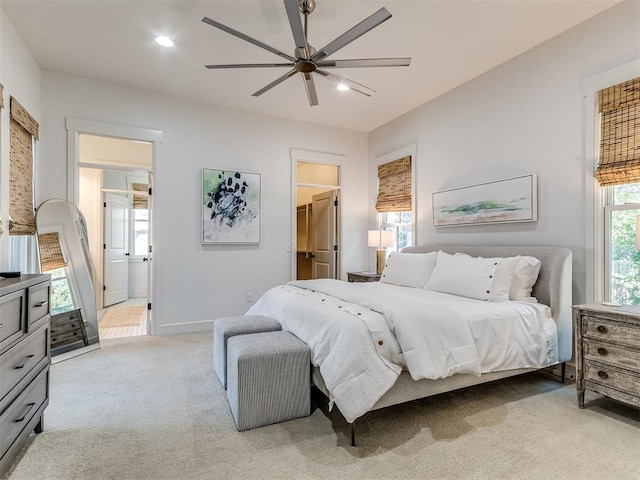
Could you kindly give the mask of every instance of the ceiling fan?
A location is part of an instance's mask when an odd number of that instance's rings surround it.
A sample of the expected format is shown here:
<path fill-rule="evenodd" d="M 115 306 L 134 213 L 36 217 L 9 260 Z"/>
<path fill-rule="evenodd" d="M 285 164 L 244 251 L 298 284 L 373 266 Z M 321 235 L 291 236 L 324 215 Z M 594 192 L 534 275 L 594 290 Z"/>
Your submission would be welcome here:
<path fill-rule="evenodd" d="M 296 74 L 301 73 L 311 107 L 319 104 L 313 75 L 314 73 L 340 85 L 345 89 L 350 89 L 370 97 L 375 91 L 363 85 L 343 77 L 331 73 L 325 69 L 338 68 L 410 66 L 411 58 L 383 58 L 332 60 L 326 59 L 331 55 L 390 18 L 391 14 L 383 7 L 379 10 L 323 47 L 317 50 L 310 45 L 307 38 L 308 28 L 308 17 L 315 7 L 315 0 L 283 0 L 296 47 L 293 56 L 287 54 L 258 40 L 231 28 L 207 17 L 202 18 L 203 22 L 246 41 L 286 59 L 287 63 L 255 63 L 212 65 L 204 65 L 209 69 L 255 68 L 284 67 L 291 68 L 288 72 L 251 95 L 258 97 Z M 301 14 L 304 18 L 304 27 L 302 21 Z"/>

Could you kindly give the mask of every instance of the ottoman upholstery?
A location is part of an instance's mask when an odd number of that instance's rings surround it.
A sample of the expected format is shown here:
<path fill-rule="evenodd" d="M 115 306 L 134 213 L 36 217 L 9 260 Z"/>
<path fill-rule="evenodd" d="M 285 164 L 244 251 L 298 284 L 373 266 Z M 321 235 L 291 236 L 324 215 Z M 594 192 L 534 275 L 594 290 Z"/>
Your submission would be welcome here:
<path fill-rule="evenodd" d="M 239 431 L 310 415 L 310 353 L 307 345 L 289 332 L 283 331 L 272 332 L 235 336 L 229 339 L 227 364 L 228 380 L 227 396 L 236 425 Z"/>
<path fill-rule="evenodd" d="M 214 321 L 213 348 L 213 368 L 221 383 L 223 388 L 227 389 L 227 371 L 226 373 L 227 345 L 228 339 L 233 336 L 254 333 L 276 331 L 281 330 L 280 324 L 274 319 L 267 317 L 253 315 L 255 316 L 243 316 L 222 318 Z"/>

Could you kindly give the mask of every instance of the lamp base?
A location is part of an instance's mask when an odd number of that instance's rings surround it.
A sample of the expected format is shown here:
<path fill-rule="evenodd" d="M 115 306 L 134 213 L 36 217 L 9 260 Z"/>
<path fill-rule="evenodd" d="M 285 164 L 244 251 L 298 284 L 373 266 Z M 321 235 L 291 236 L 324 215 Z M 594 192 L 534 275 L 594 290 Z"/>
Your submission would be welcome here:
<path fill-rule="evenodd" d="M 376 274 L 381 275 L 384 269 L 386 261 L 386 251 L 383 249 L 378 249 L 376 252 Z"/>

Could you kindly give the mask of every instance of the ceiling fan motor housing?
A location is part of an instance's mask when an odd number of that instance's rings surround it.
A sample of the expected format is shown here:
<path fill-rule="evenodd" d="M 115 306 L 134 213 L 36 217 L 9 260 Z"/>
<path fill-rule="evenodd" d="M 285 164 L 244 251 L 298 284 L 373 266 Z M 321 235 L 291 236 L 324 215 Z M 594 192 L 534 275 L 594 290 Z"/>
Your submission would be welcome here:
<path fill-rule="evenodd" d="M 315 0 L 297 0 L 298 6 L 300 10 L 300 12 L 304 15 L 312 13 L 315 8 L 316 4 Z"/>

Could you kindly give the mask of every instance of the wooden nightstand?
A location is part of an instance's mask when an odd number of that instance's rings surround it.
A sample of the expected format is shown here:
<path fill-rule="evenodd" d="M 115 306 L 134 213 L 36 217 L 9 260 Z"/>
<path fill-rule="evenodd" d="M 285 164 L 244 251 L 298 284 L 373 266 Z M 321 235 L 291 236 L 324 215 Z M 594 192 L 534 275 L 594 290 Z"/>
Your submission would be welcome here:
<path fill-rule="evenodd" d="M 580 408 L 584 408 L 584 400 L 585 390 L 590 390 L 614 399 L 639 407 L 640 403 L 640 307 L 623 306 L 618 308 L 599 304 L 573 306 L 573 314 L 576 333 L 576 375 L 578 402 Z"/>
<path fill-rule="evenodd" d="M 347 274 L 348 278 L 348 282 L 374 282 L 379 281 L 380 275 L 374 272 L 348 272 Z"/>

